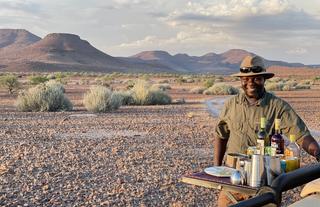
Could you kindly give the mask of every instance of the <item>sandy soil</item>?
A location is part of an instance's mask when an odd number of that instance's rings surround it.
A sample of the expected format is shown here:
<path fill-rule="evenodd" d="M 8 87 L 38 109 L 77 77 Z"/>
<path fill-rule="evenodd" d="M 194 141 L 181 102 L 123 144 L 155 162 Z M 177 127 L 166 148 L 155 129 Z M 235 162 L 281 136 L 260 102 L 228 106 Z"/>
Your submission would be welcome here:
<path fill-rule="evenodd" d="M 179 182 L 179 177 L 185 174 L 202 170 L 206 167 L 212 166 L 213 154 L 213 133 L 217 118 L 212 117 L 205 101 L 215 96 L 193 95 L 180 88 L 174 88 L 171 92 L 175 99 L 185 98 L 188 103 L 180 105 L 176 104 L 165 106 L 130 106 L 122 107 L 115 112 L 102 114 L 91 114 L 83 110 L 80 100 L 82 95 L 81 91 L 71 87 L 66 91 L 73 101 L 78 101 L 74 112 L 40 113 L 32 113 L 16 112 L 12 106 L 14 97 L 7 96 L 4 92 L 0 92 L 1 99 L 0 118 L 0 206 L 148 206 L 216 206 L 217 195 L 219 191 L 189 185 Z M 282 92 L 277 94 L 289 102 L 312 129 L 320 130 L 320 101 L 319 86 L 315 86 L 313 90 L 307 91 Z M 284 205 L 299 199 L 299 187 L 284 194 Z M 311 163 L 315 160 L 306 155 L 302 158 L 304 163 Z"/>

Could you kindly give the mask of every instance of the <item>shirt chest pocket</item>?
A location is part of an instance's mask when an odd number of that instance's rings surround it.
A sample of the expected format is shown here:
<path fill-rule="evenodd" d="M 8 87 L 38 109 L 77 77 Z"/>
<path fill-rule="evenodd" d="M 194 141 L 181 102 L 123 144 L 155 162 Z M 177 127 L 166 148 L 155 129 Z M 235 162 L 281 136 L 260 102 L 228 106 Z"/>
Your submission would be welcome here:
<path fill-rule="evenodd" d="M 230 148 L 233 144 L 233 147 L 238 149 L 234 151 L 245 153 L 248 146 L 255 146 L 256 144 L 256 137 L 254 129 L 252 129 L 251 123 L 249 123 L 243 119 L 239 117 L 235 117 L 230 124 L 230 139 L 231 143 L 230 144 Z"/>
<path fill-rule="evenodd" d="M 241 117 L 235 117 L 235 118 L 231 120 L 230 118 L 229 122 L 230 130 L 231 131 L 243 132 L 244 128 L 244 121 L 245 120 L 241 119 Z"/>

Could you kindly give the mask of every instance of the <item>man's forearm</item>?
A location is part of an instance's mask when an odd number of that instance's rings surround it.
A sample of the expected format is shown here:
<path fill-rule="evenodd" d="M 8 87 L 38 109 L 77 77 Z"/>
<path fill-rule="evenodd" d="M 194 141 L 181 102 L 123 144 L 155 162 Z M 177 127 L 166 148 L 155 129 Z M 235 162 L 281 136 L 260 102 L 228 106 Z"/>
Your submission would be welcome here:
<path fill-rule="evenodd" d="M 226 139 L 221 139 L 217 137 L 216 137 L 214 141 L 214 165 L 219 166 L 223 163 L 222 162 L 226 149 L 226 147 L 228 140 Z"/>

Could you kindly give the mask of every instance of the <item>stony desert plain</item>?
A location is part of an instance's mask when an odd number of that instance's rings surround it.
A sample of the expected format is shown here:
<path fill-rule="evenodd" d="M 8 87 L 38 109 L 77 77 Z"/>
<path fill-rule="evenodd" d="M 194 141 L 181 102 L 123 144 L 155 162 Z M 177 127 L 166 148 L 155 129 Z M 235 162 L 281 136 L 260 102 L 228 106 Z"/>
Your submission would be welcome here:
<path fill-rule="evenodd" d="M 71 77 L 65 86 L 66 94 L 74 105 L 73 112 L 18 112 L 14 106 L 16 95 L 9 95 L 5 89 L 0 89 L 0 206 L 216 206 L 216 202 L 219 191 L 185 184 L 180 182 L 180 177 L 185 174 L 201 171 L 205 168 L 213 165 L 213 154 L 214 128 L 218 118 L 212 114 L 210 107 L 219 108 L 215 102 L 207 103 L 226 96 L 195 94 L 190 93 L 190 89 L 202 84 L 201 82 L 185 83 L 176 83 L 173 78 L 154 78 L 150 76 L 150 81 L 158 82 L 163 79 L 167 79 L 171 87 L 168 91 L 174 103 L 168 105 L 142 106 L 122 106 L 116 111 L 105 113 L 93 113 L 86 111 L 82 103 L 83 94 L 92 84 L 94 77 L 88 77 L 88 84 L 79 84 L 80 77 Z M 289 102 L 306 123 L 309 128 L 314 131 L 316 138 L 320 139 L 320 80 L 316 80 L 310 89 L 291 91 L 276 91 L 275 94 Z M 285 206 L 299 199 L 300 187 L 284 193 L 283 205 Z M 315 74 L 302 73 L 293 73 L 298 79 L 313 79 Z M 315 162 L 313 158 L 304 153 L 303 163 L 307 164 Z M 126 78 L 121 77 L 118 82 L 115 78 L 114 88 L 121 87 Z M 230 84 L 239 85 L 239 81 L 234 81 Z M 231 81 L 225 76 L 226 82 Z M 281 76 L 289 75 L 285 73 Z"/>

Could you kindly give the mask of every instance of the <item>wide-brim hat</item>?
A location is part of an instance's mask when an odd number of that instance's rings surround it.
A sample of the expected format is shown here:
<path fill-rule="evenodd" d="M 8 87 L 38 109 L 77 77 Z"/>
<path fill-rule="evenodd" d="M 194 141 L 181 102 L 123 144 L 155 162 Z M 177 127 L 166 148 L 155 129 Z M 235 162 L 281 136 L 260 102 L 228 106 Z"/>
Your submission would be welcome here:
<path fill-rule="evenodd" d="M 238 73 L 233 74 L 230 76 L 239 77 L 256 76 L 261 75 L 265 77 L 265 79 L 273 78 L 274 74 L 275 73 L 267 72 L 262 58 L 258 56 L 251 56 L 249 55 L 244 58 L 240 66 L 240 72 Z"/>

